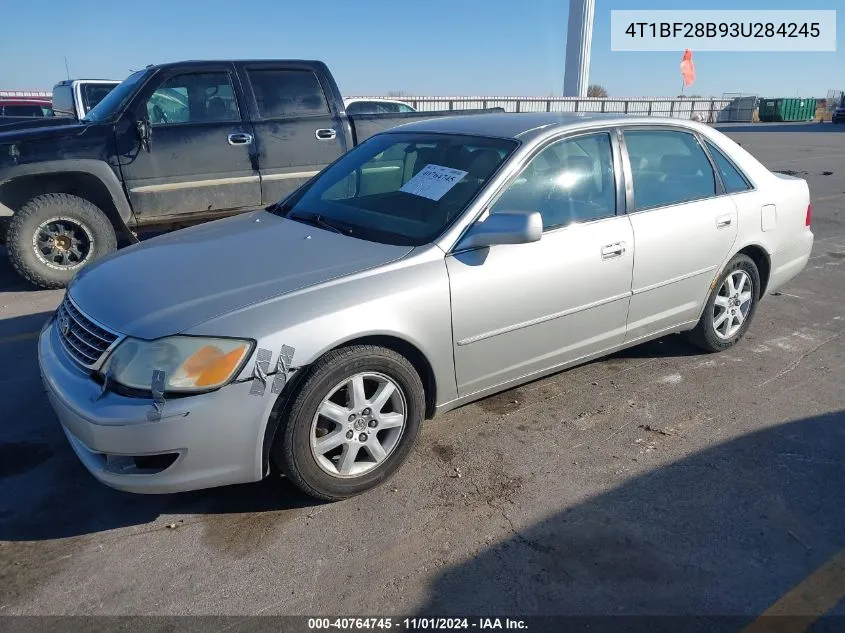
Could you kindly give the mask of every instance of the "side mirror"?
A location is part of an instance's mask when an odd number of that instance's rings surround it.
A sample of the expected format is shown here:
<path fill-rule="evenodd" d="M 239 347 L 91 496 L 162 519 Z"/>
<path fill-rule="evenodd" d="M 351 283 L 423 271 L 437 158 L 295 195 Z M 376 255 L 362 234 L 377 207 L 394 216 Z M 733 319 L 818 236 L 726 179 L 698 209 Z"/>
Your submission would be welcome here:
<path fill-rule="evenodd" d="M 143 148 L 149 153 L 151 149 L 152 126 L 150 121 L 147 117 L 136 121 L 135 124 L 136 132 Z"/>
<path fill-rule="evenodd" d="M 512 211 L 504 212 L 490 213 L 486 219 L 473 225 L 458 245 L 459 250 L 505 244 L 518 244 L 535 242 L 541 239 L 543 228 L 542 216 L 537 211 Z"/>

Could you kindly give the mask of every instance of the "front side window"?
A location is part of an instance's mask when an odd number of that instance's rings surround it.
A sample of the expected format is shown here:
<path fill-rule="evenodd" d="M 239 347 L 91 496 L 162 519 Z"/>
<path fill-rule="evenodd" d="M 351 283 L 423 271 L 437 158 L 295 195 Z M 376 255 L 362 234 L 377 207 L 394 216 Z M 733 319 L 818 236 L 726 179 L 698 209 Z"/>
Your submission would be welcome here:
<path fill-rule="evenodd" d="M 742 174 L 724 154 L 710 141 L 705 141 L 721 176 L 723 184 L 727 193 L 737 193 L 749 190 L 752 188 L 750 184 Z"/>
<path fill-rule="evenodd" d="M 279 208 L 277 212 L 291 218 L 329 226 L 352 236 L 390 244 L 418 246 L 429 243 L 443 233 L 462 213 L 518 145 L 516 141 L 478 137 L 409 132 L 405 133 L 384 133 L 372 137 L 353 149 Z"/>
<path fill-rule="evenodd" d="M 610 217 L 616 215 L 616 191 L 612 145 L 609 133 L 598 133 L 554 142 L 534 157 L 516 179 L 508 187 L 491 208 L 491 214 L 500 211 L 538 211 L 543 219 L 544 230 Z"/>
<path fill-rule="evenodd" d="M 329 113 L 328 104 L 323 90 L 315 73 L 309 70 L 269 70 L 249 69 L 248 74 L 256 99 L 259 116 L 266 119 L 271 118 L 316 115 Z"/>
<path fill-rule="evenodd" d="M 187 123 L 232 122 L 241 120 L 229 73 L 222 71 L 179 74 L 165 80 L 149 98 L 146 107 L 150 122 L 154 125 Z"/>
<path fill-rule="evenodd" d="M 716 178 L 708 157 L 693 134 L 680 131 L 656 130 L 625 130 L 624 136 L 631 165 L 635 204 L 635 210 L 678 204 L 716 196 Z"/>

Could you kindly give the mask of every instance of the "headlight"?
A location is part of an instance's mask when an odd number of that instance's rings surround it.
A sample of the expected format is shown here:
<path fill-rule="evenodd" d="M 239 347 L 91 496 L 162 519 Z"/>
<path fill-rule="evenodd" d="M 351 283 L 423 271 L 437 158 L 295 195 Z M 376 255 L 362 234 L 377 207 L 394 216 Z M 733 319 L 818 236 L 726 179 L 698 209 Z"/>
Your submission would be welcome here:
<path fill-rule="evenodd" d="M 127 338 L 114 350 L 102 368 L 102 373 L 110 375 L 110 379 L 126 387 L 150 391 L 153 370 L 163 370 L 165 374 L 165 392 L 193 392 L 213 390 L 227 383 L 242 366 L 254 343 L 248 340 L 182 336 L 174 336 L 152 341 Z"/>

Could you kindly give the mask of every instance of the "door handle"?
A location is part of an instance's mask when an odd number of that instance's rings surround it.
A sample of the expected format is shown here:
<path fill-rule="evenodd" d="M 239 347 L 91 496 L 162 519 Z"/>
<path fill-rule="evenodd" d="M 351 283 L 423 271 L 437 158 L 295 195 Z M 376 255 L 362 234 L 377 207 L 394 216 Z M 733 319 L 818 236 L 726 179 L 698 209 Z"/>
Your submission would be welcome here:
<path fill-rule="evenodd" d="M 228 135 L 228 143 L 231 145 L 243 145 L 250 144 L 253 139 L 253 135 L 246 133 L 234 133 Z"/>
<path fill-rule="evenodd" d="M 724 215 L 726 216 L 721 216 L 717 218 L 716 223 L 717 228 L 722 228 L 731 225 L 732 219 L 730 215 Z"/>
<path fill-rule="evenodd" d="M 315 131 L 315 135 L 318 140 L 330 140 L 335 139 L 337 134 L 335 129 L 326 128 L 324 129 L 318 129 Z"/>
<path fill-rule="evenodd" d="M 609 259 L 619 257 L 624 254 L 626 247 L 625 242 L 617 242 L 619 243 L 610 244 L 605 246 L 601 248 L 601 259 Z"/>

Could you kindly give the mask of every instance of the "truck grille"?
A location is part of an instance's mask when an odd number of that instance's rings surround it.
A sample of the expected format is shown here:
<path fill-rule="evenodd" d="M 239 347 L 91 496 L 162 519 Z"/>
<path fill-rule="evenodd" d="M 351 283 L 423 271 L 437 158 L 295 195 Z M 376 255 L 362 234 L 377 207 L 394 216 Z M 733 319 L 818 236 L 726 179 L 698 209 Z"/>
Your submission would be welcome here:
<path fill-rule="evenodd" d="M 87 368 L 94 368 L 106 352 L 117 339 L 118 335 L 105 329 L 88 318 L 74 305 L 67 293 L 57 311 L 56 322 L 60 338 L 70 356 L 77 362 Z"/>

